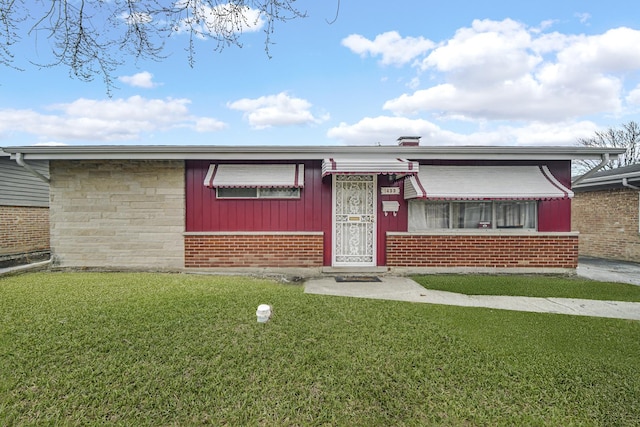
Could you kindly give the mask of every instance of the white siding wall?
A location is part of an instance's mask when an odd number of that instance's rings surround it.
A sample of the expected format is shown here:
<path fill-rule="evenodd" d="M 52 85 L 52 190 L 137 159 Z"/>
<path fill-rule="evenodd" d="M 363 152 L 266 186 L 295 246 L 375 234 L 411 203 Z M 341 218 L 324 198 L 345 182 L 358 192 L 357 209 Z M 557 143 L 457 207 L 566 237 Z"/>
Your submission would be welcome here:
<path fill-rule="evenodd" d="M 51 246 L 54 265 L 65 267 L 98 267 L 119 269 L 174 270 L 184 268 L 184 249 L 183 236 L 185 220 L 185 169 L 183 161 L 123 161 L 52 161 L 50 166 L 51 178 Z"/>

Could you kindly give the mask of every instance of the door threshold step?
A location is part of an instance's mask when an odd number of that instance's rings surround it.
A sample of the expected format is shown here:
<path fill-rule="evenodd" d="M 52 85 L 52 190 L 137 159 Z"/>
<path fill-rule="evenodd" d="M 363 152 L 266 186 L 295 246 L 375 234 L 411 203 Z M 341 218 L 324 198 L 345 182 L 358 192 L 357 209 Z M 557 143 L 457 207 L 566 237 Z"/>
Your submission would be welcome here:
<path fill-rule="evenodd" d="M 388 267 L 383 266 L 381 267 L 322 267 L 322 273 L 331 274 L 383 274 L 389 272 Z"/>

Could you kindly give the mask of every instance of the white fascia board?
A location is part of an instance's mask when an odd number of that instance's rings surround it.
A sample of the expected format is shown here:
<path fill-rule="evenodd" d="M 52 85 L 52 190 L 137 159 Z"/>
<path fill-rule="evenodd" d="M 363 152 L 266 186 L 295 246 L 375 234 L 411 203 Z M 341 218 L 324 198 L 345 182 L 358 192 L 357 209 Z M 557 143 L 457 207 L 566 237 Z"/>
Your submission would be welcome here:
<path fill-rule="evenodd" d="M 22 153 L 25 160 L 212 160 L 321 160 L 326 157 L 337 157 L 368 160 L 397 157 L 413 160 L 551 160 L 600 159 L 606 152 L 614 157 L 626 150 L 617 148 L 571 147 L 561 147 L 487 146 L 446 146 L 418 147 L 382 146 L 140 146 L 117 146 L 58 146 L 54 147 L 40 146 L 8 147 L 3 149 L 10 154 Z"/>

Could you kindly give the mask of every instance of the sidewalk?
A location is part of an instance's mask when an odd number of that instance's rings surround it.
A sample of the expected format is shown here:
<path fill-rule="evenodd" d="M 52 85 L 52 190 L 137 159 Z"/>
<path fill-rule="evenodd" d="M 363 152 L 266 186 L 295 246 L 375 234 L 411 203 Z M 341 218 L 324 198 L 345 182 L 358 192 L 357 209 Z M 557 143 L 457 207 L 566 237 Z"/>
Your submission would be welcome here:
<path fill-rule="evenodd" d="M 519 311 L 587 316 L 635 320 L 640 320 L 640 302 L 626 302 L 557 298 L 520 297 L 512 296 L 472 296 L 442 291 L 430 290 L 424 288 L 414 281 L 405 277 L 383 276 L 380 282 L 345 282 L 339 283 L 332 277 L 326 277 L 308 280 L 305 284 L 305 293 L 327 295 L 390 300 L 471 307 L 478 307 Z"/>

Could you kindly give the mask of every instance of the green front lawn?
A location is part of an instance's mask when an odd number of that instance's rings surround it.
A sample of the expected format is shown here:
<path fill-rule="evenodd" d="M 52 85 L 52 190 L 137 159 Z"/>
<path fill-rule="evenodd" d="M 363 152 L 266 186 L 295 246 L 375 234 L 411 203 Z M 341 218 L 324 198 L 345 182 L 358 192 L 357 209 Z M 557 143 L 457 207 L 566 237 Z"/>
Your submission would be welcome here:
<path fill-rule="evenodd" d="M 303 294 L 303 287 L 241 277 L 201 276 L 158 274 L 36 273 L 0 279 L 0 425 L 363 425 L 640 425 L 640 322 L 325 296 Z M 255 310 L 260 303 L 272 304 L 275 314 L 270 323 L 257 324 Z"/>
<path fill-rule="evenodd" d="M 471 295 L 503 295 L 589 299 L 640 302 L 640 286 L 618 283 L 605 283 L 573 276 L 542 276 L 508 275 L 495 276 L 487 275 L 423 275 L 411 277 L 427 289 L 440 290 Z"/>

